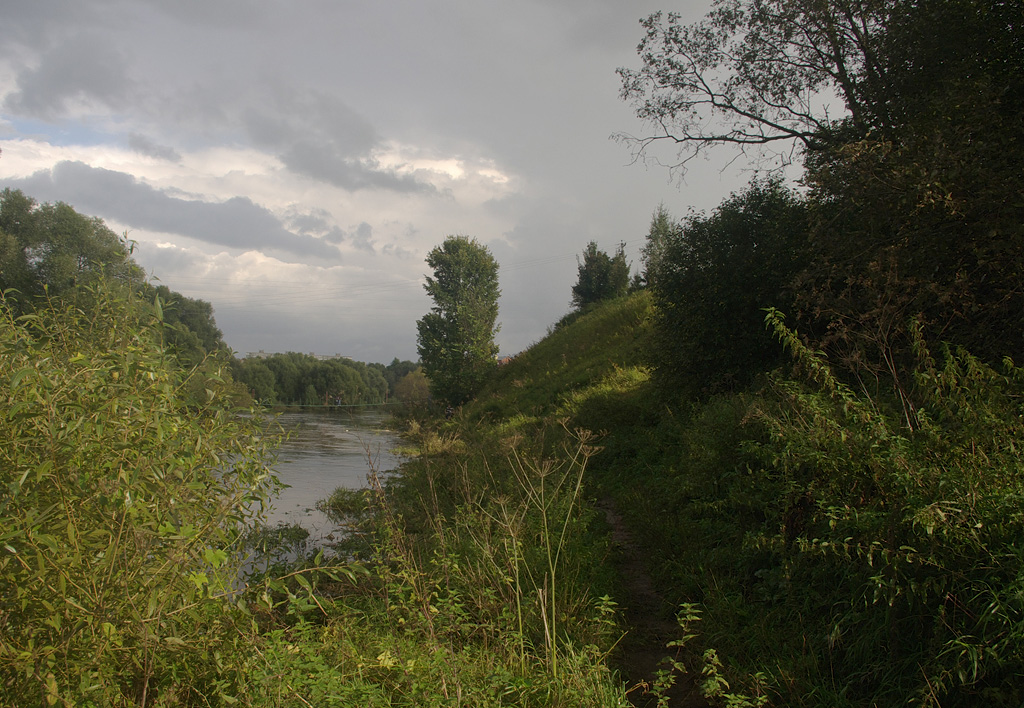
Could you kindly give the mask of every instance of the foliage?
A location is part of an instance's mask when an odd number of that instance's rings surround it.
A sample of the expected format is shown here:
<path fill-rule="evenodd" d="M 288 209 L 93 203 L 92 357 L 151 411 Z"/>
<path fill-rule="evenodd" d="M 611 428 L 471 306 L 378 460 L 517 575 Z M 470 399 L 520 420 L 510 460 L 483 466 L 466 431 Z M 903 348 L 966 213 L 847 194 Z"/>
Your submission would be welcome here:
<path fill-rule="evenodd" d="M 662 204 L 654 213 L 642 252 L 642 280 L 645 285 L 649 286 L 655 274 L 662 271 L 665 267 L 665 254 L 669 244 L 679 242 L 683 237 L 681 224 L 672 217 Z"/>
<path fill-rule="evenodd" d="M 358 686 L 365 705 L 448 705 L 453 696 L 481 705 L 626 706 L 625 691 L 606 665 L 606 653 L 618 635 L 612 604 L 595 596 L 602 584 L 596 554 L 601 538 L 592 531 L 594 514 L 581 492 L 588 459 L 594 452 L 585 436 L 567 443 L 557 456 L 540 458 L 532 445 L 510 447 L 498 431 L 461 429 L 454 432 L 419 429 L 420 456 L 404 465 L 399 475 L 372 479 L 369 490 L 333 494 L 323 508 L 334 518 L 354 527 L 353 538 L 373 540 L 373 598 L 345 598 L 346 611 L 330 624 L 332 638 L 308 658 L 334 651 L 324 668 L 328 676 L 351 670 L 352 678 L 335 684 L 339 695 L 345 695 L 341 685 Z M 472 436 L 472 445 L 436 445 L 439 437 L 450 439 Z M 313 681 L 294 678 L 314 690 Z"/>
<path fill-rule="evenodd" d="M 801 294 L 797 315 L 805 331 L 866 386 L 879 376 L 892 381 L 911 359 L 911 338 L 904 324 L 918 317 L 935 337 L 966 346 L 991 363 L 1024 352 L 1024 294 L 1022 237 L 1024 202 L 1020 179 L 1024 47 L 1019 40 L 1024 5 L 1002 0 L 824 0 L 721 0 L 703 21 L 687 26 L 678 15 L 652 15 L 643 22 L 646 34 L 640 45 L 641 69 L 622 69 L 623 95 L 652 127 L 650 135 L 632 141 L 641 154 L 654 142 L 667 141 L 680 148 L 679 166 L 713 145 L 802 150 L 810 192 L 812 261 L 796 287 Z"/>
<path fill-rule="evenodd" d="M 556 392 L 558 348 L 593 333 L 583 329 L 608 312 L 599 309 L 524 352 L 502 387 L 506 401 L 484 396 L 464 413 L 502 411 L 501 427 L 528 437 L 545 420 L 568 416 L 571 424 L 603 422 L 602 451 L 589 463 L 590 482 L 615 496 L 649 555 L 651 570 L 672 602 L 699 602 L 704 609 L 703 630 L 689 645 L 686 668 L 716 678 L 706 687 L 743 705 L 742 693 L 757 697 L 757 705 L 904 705 L 909 698 L 926 705 L 1016 705 L 1022 700 L 1015 682 L 1021 672 L 1019 551 L 1021 482 L 1019 447 L 1024 371 L 1011 367 L 1000 373 L 961 350 L 933 358 L 919 330 L 910 402 L 851 390 L 794 334 L 773 321 L 807 379 L 775 378 L 772 388 L 757 396 L 746 393 L 716 396 L 671 416 L 653 404 L 638 370 L 596 368 L 594 377 L 568 395 Z M 514 401 L 564 400 L 555 413 L 537 404 L 531 416 L 510 417 Z"/>
<path fill-rule="evenodd" d="M 1018 546 L 1024 523 L 1019 504 L 1024 486 L 1017 444 L 1023 432 L 1020 405 L 1024 372 L 1009 365 L 1002 375 L 962 350 L 934 360 L 919 330 L 913 327 L 916 355 L 913 416 L 908 420 L 901 406 L 853 392 L 834 377 L 826 363 L 773 315 L 770 322 L 814 384 L 778 383 L 782 405 L 763 407 L 756 417 L 770 435 L 757 454 L 779 475 L 775 483 L 791 501 L 781 528 L 759 540 L 779 556 L 793 585 L 787 591 L 790 603 L 831 605 L 831 620 L 807 627 L 823 650 L 830 632 L 831 671 L 849 685 L 849 695 L 875 703 L 913 696 L 923 705 L 972 705 L 982 696 L 987 705 L 1017 705 L 1022 698 L 1017 680 L 1024 666 L 1018 627 L 1024 608 L 1021 602 Z M 835 590 L 818 599 L 801 589 L 809 582 L 821 592 L 829 575 Z M 840 639 L 857 623 L 856 635 Z"/>
<path fill-rule="evenodd" d="M 650 325 L 653 313 L 652 300 L 648 292 L 643 291 L 616 300 L 605 302 L 587 313 L 579 313 L 568 323 L 515 357 L 510 363 L 495 370 L 474 401 L 463 410 L 468 420 L 491 419 L 507 433 L 519 431 L 527 437 L 536 435 L 535 425 L 546 419 L 552 428 L 581 402 L 578 393 L 621 370 L 630 371 L 643 367 L 650 336 Z M 598 432 L 619 420 L 618 416 L 610 416 L 603 425 L 591 425 L 591 421 L 575 423 L 574 427 L 584 427 Z"/>
<path fill-rule="evenodd" d="M 0 291 L 15 289 L 16 293 L 8 294 L 8 305 L 24 312 L 31 308 L 32 299 L 46 293 L 51 296 L 73 295 L 80 286 L 93 285 L 101 279 L 126 285 L 142 281 L 142 270 L 131 260 L 129 247 L 99 219 L 81 215 L 66 203 L 38 204 L 19 190 L 4 189 L 0 194 Z"/>
<path fill-rule="evenodd" d="M 223 334 L 216 324 L 213 307 L 209 302 L 184 296 L 163 285 L 153 287 L 142 287 L 141 296 L 148 302 L 159 303 L 163 323 L 164 342 L 174 350 L 182 364 L 187 368 L 196 365 L 208 355 L 219 353 L 225 356 L 231 353 L 223 338 Z"/>
<path fill-rule="evenodd" d="M 776 182 L 756 182 L 721 204 L 711 216 L 691 215 L 677 228 L 666 226 L 651 231 L 657 240 L 649 243 L 646 276 L 657 307 L 655 360 L 657 380 L 670 399 L 682 393 L 697 396 L 748 385 L 756 375 L 776 366 L 782 358 L 778 347 L 761 327 L 764 306 L 785 307 L 793 300 L 787 286 L 800 267 L 806 241 L 805 210 L 802 200 Z"/>
<path fill-rule="evenodd" d="M 496 324 L 498 311 L 498 264 L 485 246 L 466 236 L 451 236 L 428 254 L 427 263 L 434 271 L 434 276 L 426 279 L 425 289 L 434 301 L 431 311 L 417 322 L 419 354 L 433 394 L 440 399 L 454 405 L 460 405 L 472 398 L 496 363 L 497 347 L 493 340 L 499 328 Z"/>
<path fill-rule="evenodd" d="M 0 680 L 6 700 L 18 705 L 151 705 L 157 700 L 191 705 L 197 696 L 231 694 L 230 678 L 221 672 L 218 656 L 230 646 L 241 618 L 223 598 L 231 593 L 239 573 L 235 542 L 276 485 L 257 420 L 237 418 L 225 403 L 225 386 L 210 369 L 204 372 L 205 396 L 201 405 L 181 394 L 197 370 L 185 371 L 161 348 L 158 323 L 141 327 L 130 304 L 101 288 L 92 291 L 92 307 L 87 311 L 58 302 L 16 319 L 9 302 L 0 302 L 0 387 L 5 398 L 0 430 Z"/>
<path fill-rule="evenodd" d="M 598 249 L 596 242 L 591 241 L 584 252 L 582 261 L 578 259 L 578 281 L 572 288 L 572 306 L 579 311 L 604 300 L 616 298 L 626 294 L 629 286 L 629 264 L 626 259 L 624 243 L 619 245 L 614 256 L 610 256 L 606 253 Z"/>
<path fill-rule="evenodd" d="M 392 389 L 394 397 L 407 406 L 415 408 L 419 408 L 427 405 L 429 401 L 429 384 L 421 366 L 408 373 L 396 382 Z"/>
<path fill-rule="evenodd" d="M 938 110 L 949 119 L 959 112 L 979 114 L 990 109 L 1009 115 L 1019 114 L 1017 92 L 1002 90 L 1019 79 L 1022 55 L 1017 33 L 1022 12 L 1018 4 L 1001 0 L 823 0 L 718 0 L 703 21 L 687 25 L 677 13 L 654 13 L 641 22 L 646 34 L 637 49 L 642 65 L 640 69 L 620 69 L 623 98 L 633 102 L 638 115 L 655 129 L 650 136 L 633 140 L 640 152 L 658 140 L 678 145 L 681 165 L 714 145 L 729 144 L 743 148 L 795 143 L 812 152 L 866 140 L 899 141 L 926 114 Z"/>
<path fill-rule="evenodd" d="M 594 597 L 601 587 L 600 536 L 592 533 L 594 514 L 581 492 L 590 450 L 577 443 L 576 456 L 548 460 L 485 438 L 469 446 L 447 445 L 386 483 L 330 501 L 360 536 L 365 562 L 323 566 L 321 557 L 294 568 L 269 567 L 259 582 L 243 588 L 237 571 L 244 550 L 283 543 L 285 532 L 251 525 L 259 496 L 273 487 L 260 420 L 231 416 L 211 379 L 208 403 L 196 408 L 178 396 L 191 375 L 160 347 L 159 322 L 141 328 L 129 304 L 115 297 L 95 297 L 102 307 L 86 312 L 64 305 L 17 320 L 8 312 L 0 339 L 0 360 L 9 413 L 2 418 L 4 445 L 0 567 L 0 675 L 5 701 L 20 705 L 442 706 L 456 702 L 487 706 L 628 706 L 623 687 L 607 666 L 607 652 L 618 636 L 613 603 Z"/>
<path fill-rule="evenodd" d="M 132 301 L 141 321 L 153 315 L 163 321 L 162 336 L 186 368 L 192 368 L 217 351 L 226 356 L 228 349 L 216 324 L 211 303 L 186 297 L 163 285 L 155 286 L 146 281 L 143 270 L 133 260 L 131 243 L 112 232 L 100 219 L 79 214 L 70 206 L 60 202 L 39 204 L 19 190 L 5 189 L 0 195 L 0 290 L 9 290 L 6 295 L 8 304 L 17 314 L 31 312 L 38 303 L 57 298 L 90 308 L 91 287 L 102 281 L 107 288 L 118 287 L 122 297 Z"/>
<path fill-rule="evenodd" d="M 387 383 L 389 395 L 396 395 L 396 388 L 399 382 L 409 375 L 414 373 L 421 368 L 418 363 L 406 360 L 404 361 L 400 360 L 396 357 L 386 366 L 379 364 L 368 364 L 368 366 L 379 368 Z"/>
<path fill-rule="evenodd" d="M 236 380 L 248 388 L 256 400 L 268 405 L 335 405 L 379 404 L 385 401 L 388 387 L 380 368 L 345 358 L 320 359 L 312 355 L 291 352 L 259 358 L 251 357 L 236 361 L 234 367 Z"/>
<path fill-rule="evenodd" d="M 912 358 L 908 320 L 919 319 L 934 339 L 951 341 L 996 364 L 1006 355 L 1019 359 L 1024 349 L 1024 283 L 1022 279 L 1024 202 L 1018 166 L 1022 159 L 1021 141 L 1024 52 L 1017 29 L 1024 20 L 1024 7 L 1020 3 L 959 0 L 902 4 L 890 20 L 878 49 L 892 67 L 883 77 L 892 96 L 887 108 L 894 129 L 849 138 L 834 148 L 809 156 L 807 178 L 814 207 L 814 261 L 800 283 L 802 320 L 807 331 L 820 338 L 832 357 L 846 366 L 862 367 L 866 382 L 879 375 L 891 381 Z"/>

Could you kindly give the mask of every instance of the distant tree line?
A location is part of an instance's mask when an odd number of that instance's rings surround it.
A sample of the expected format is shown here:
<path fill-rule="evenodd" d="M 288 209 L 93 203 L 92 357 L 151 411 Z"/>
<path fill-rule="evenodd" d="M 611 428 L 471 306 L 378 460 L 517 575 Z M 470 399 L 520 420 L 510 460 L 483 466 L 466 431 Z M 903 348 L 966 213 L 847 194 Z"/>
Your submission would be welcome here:
<path fill-rule="evenodd" d="M 235 362 L 234 378 L 246 387 L 255 399 L 266 405 L 307 405 L 336 406 L 385 403 L 394 392 L 400 381 L 417 370 L 418 365 L 412 362 L 395 360 L 388 366 L 373 363 L 368 364 L 344 358 L 322 360 L 312 355 L 290 352 L 261 358 L 251 357 Z"/>

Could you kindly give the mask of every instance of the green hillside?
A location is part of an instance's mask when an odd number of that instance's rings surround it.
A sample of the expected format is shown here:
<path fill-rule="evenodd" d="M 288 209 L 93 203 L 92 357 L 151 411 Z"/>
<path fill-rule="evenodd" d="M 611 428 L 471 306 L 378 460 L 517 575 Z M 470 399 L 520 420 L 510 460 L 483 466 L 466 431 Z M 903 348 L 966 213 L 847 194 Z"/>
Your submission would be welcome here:
<path fill-rule="evenodd" d="M 586 314 L 569 316 L 547 336 L 502 366 L 475 400 L 465 407 L 463 416 L 466 421 L 487 421 L 503 432 L 531 433 L 531 427 L 549 425 L 554 421 L 569 418 L 575 427 L 584 427 L 596 431 L 620 421 L 629 421 L 629 412 L 625 407 L 636 406 L 643 396 L 643 385 L 647 379 L 644 350 L 650 336 L 651 300 L 646 292 L 604 304 Z"/>
<path fill-rule="evenodd" d="M 914 381 L 912 419 L 898 398 L 851 387 L 771 311 L 765 323 L 788 362 L 741 388 L 693 399 L 667 397 L 644 364 L 654 355 L 657 314 L 650 295 L 642 292 L 570 318 L 498 372 L 476 400 L 434 432 L 421 431 L 436 451 L 407 468 L 407 483 L 419 486 L 415 496 L 432 498 L 436 528 L 470 528 L 459 520 L 468 502 L 492 520 L 516 508 L 539 525 L 532 538 L 545 549 L 549 510 L 558 507 L 571 521 L 556 576 L 569 579 L 563 639 L 570 644 L 588 633 L 581 609 L 605 596 L 619 637 L 602 658 L 629 687 L 652 678 L 657 658 L 675 657 L 660 665 L 675 705 L 896 706 L 911 701 L 944 706 L 1016 705 L 1022 697 L 1017 679 L 1024 664 L 1016 618 L 1021 617 L 1019 553 L 1024 485 L 1017 445 L 1024 433 L 1020 410 L 1024 373 L 1009 362 L 997 369 L 961 350 L 930 346 L 911 325 L 915 358 L 900 375 Z M 548 508 L 539 496 L 545 485 L 572 496 Z M 658 696 L 637 688 L 631 700 L 653 705 Z M 433 470 L 430 484 L 417 480 L 417 464 Z M 444 480 L 440 468 L 459 472 Z M 541 579 L 529 590 L 543 594 Z"/>

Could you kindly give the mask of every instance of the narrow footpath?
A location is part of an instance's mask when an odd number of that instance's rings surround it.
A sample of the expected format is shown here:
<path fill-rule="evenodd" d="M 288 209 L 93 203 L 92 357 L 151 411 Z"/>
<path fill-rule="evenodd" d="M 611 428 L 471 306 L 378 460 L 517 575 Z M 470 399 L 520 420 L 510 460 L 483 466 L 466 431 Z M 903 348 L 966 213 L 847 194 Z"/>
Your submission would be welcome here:
<path fill-rule="evenodd" d="M 603 512 L 610 528 L 614 554 L 613 559 L 621 579 L 624 596 L 618 600 L 628 627 L 628 632 L 620 645 L 620 655 L 617 667 L 630 688 L 629 696 L 632 704 L 638 708 L 652 708 L 657 705 L 657 696 L 649 692 L 657 670 L 665 667 L 662 660 L 680 650 L 667 648 L 665 644 L 680 637 L 680 629 L 674 618 L 674 611 L 656 590 L 644 563 L 644 555 L 611 500 L 605 499 L 597 505 Z M 676 683 L 667 693 L 669 708 L 707 708 L 709 704 L 701 695 L 691 674 L 676 675 Z"/>

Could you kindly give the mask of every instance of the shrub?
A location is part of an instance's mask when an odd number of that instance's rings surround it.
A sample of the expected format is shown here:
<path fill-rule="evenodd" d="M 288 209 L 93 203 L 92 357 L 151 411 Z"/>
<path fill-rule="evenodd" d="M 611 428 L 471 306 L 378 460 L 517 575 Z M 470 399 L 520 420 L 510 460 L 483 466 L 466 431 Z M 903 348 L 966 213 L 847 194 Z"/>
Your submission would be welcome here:
<path fill-rule="evenodd" d="M 19 319 L 0 297 L 0 388 L 4 410 L 0 417 L 0 691 L 11 705 L 149 705 L 156 701 L 189 704 L 194 697 L 231 691 L 218 674 L 217 641 L 239 616 L 225 599 L 237 588 L 240 556 L 234 552 L 242 531 L 277 482 L 265 462 L 267 451 L 257 419 L 237 417 L 224 402 L 225 388 L 208 367 L 202 404 L 184 396 L 197 372 L 182 371 L 159 344 L 158 324 L 140 325 L 131 305 L 98 289 L 90 311 L 51 305 Z"/>

